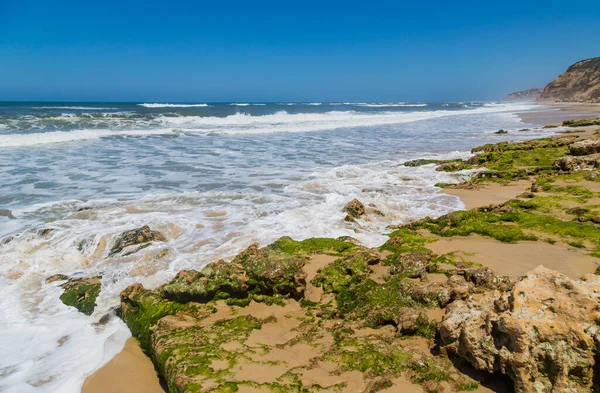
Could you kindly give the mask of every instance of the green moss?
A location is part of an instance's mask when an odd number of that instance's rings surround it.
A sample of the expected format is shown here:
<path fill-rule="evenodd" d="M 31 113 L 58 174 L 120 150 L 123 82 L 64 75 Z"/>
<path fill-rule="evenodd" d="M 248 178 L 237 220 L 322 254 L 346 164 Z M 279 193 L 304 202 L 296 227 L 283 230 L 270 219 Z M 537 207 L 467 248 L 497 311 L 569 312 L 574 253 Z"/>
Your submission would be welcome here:
<path fill-rule="evenodd" d="M 571 120 L 566 120 L 563 122 L 563 126 L 572 127 L 578 127 L 591 126 L 600 125 L 600 118 L 596 118 L 598 119 L 593 119 Z"/>
<path fill-rule="evenodd" d="M 426 361 L 413 363 L 411 364 L 411 368 L 414 372 L 412 380 L 417 383 L 423 383 L 427 381 L 433 381 L 437 382 L 448 381 L 452 380 L 450 372 L 447 369 L 443 368 L 432 358 L 428 358 Z"/>
<path fill-rule="evenodd" d="M 101 290 L 101 285 L 99 281 L 100 277 L 93 278 L 72 279 L 60 286 L 65 290 L 60 297 L 60 299 L 65 305 L 74 307 L 84 314 L 88 315 L 92 314 L 96 306 L 95 301 Z"/>
<path fill-rule="evenodd" d="M 458 384 L 458 390 L 461 391 L 472 391 L 476 390 L 480 387 L 480 383 L 476 381 L 463 381 Z"/>
<path fill-rule="evenodd" d="M 491 237 L 500 241 L 508 243 L 513 243 L 523 240 L 537 240 L 536 236 L 524 233 L 519 227 L 507 225 L 507 223 L 512 222 L 518 219 L 517 215 L 509 213 L 502 213 L 496 214 L 470 210 L 472 211 L 457 211 L 441 217 L 437 219 L 422 223 L 421 226 L 429 230 L 430 232 L 440 236 L 448 237 L 455 236 L 467 236 L 473 234 Z"/>
<path fill-rule="evenodd" d="M 355 370 L 372 375 L 379 376 L 386 375 L 396 375 L 406 368 L 409 362 L 411 355 L 398 346 L 392 349 L 385 348 L 384 351 L 366 339 L 360 339 L 356 338 L 343 343 L 342 348 L 340 352 L 339 359 L 331 359 L 341 362 L 345 370 Z M 352 350 L 344 349 L 346 348 L 352 348 Z"/>
<path fill-rule="evenodd" d="M 279 245 L 275 244 L 261 249 L 254 245 L 238 255 L 229 263 L 221 261 L 207 265 L 202 271 L 182 271 L 169 283 L 162 288 L 164 296 L 169 299 L 183 303 L 191 301 L 204 302 L 219 299 L 246 299 L 245 301 L 237 300 L 230 300 L 230 304 L 246 304 L 250 298 L 269 302 L 265 296 L 278 297 L 282 296 L 296 298 L 301 298 L 305 285 L 304 276 L 302 269 L 306 261 L 305 257 L 293 255 L 282 250 Z M 280 299 L 272 299 L 274 303 Z"/>
<path fill-rule="evenodd" d="M 271 247 L 278 249 L 288 254 L 297 254 L 302 253 L 306 254 L 323 253 L 330 253 L 339 254 L 344 253 L 353 249 L 358 246 L 352 243 L 340 240 L 328 238 L 312 238 L 301 241 L 296 241 L 288 237 L 282 237 L 274 243 Z"/>
<path fill-rule="evenodd" d="M 415 159 L 417 160 L 412 160 L 404 162 L 404 166 L 413 167 L 423 166 L 425 165 L 434 164 L 438 165 L 454 163 L 460 163 L 464 161 L 461 159 L 440 160 L 432 159 Z"/>

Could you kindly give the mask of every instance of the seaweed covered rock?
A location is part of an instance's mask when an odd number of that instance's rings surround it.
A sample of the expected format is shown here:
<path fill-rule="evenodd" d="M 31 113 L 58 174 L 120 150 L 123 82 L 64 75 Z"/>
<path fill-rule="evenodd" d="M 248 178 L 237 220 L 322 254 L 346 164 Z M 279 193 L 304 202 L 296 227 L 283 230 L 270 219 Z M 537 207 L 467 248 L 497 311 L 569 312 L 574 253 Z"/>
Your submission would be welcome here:
<path fill-rule="evenodd" d="M 163 293 L 166 298 L 184 303 L 189 301 L 204 302 L 215 299 L 246 298 L 256 295 L 264 295 L 268 296 L 281 295 L 297 298 L 301 297 L 306 286 L 306 275 L 302 269 L 306 261 L 305 257 L 294 256 L 286 253 L 274 246 L 270 246 L 260 249 L 254 244 L 234 258 L 230 263 L 219 261 L 208 265 L 201 271 L 182 271 L 169 283 L 163 287 Z"/>
<path fill-rule="evenodd" d="M 600 153 L 600 139 L 588 139 L 584 140 L 572 144 L 569 147 L 570 154 L 574 156 L 583 156 L 593 154 Z"/>
<path fill-rule="evenodd" d="M 160 232 L 151 230 L 149 226 L 145 226 L 124 232 L 116 239 L 114 244 L 109 253 L 109 257 L 113 256 L 120 253 L 126 248 L 131 246 L 138 245 L 136 249 L 131 250 L 128 254 L 134 253 L 145 247 L 149 246 L 151 242 L 159 241 L 160 242 L 165 242 L 166 240 L 164 236 Z"/>
<path fill-rule="evenodd" d="M 392 269 L 392 273 L 403 275 L 412 278 L 419 278 L 426 274 L 430 269 L 431 262 L 433 253 L 426 249 L 423 250 L 406 252 L 399 255 Z"/>
<path fill-rule="evenodd" d="M 591 154 L 593 155 L 577 156 L 568 156 L 562 157 L 556 160 L 553 165 L 555 169 L 566 172 L 578 172 L 584 170 L 588 170 L 598 168 L 600 168 L 600 154 Z"/>
<path fill-rule="evenodd" d="M 365 214 L 365 208 L 364 204 L 357 199 L 354 199 L 347 204 L 346 204 L 342 210 L 343 212 L 347 213 L 347 214 L 344 220 L 350 222 L 354 222 L 358 218 L 359 218 Z"/>
<path fill-rule="evenodd" d="M 594 365 L 600 343 L 600 276 L 588 275 L 578 282 L 540 266 L 528 274 L 509 291 L 493 290 L 474 295 L 467 300 L 453 302 L 448 307 L 439 329 L 442 349 L 465 359 L 476 368 L 492 373 L 499 371 L 509 375 L 515 383 L 515 392 L 564 392 L 589 391 L 592 385 Z"/>
<path fill-rule="evenodd" d="M 45 283 L 50 283 L 67 280 L 66 282 L 60 285 L 64 290 L 63 294 L 59 298 L 65 305 L 74 307 L 86 315 L 91 315 L 95 309 L 96 303 L 96 299 L 101 290 L 100 277 L 82 278 L 70 278 L 67 276 L 61 274 L 57 274 L 47 278 Z"/>

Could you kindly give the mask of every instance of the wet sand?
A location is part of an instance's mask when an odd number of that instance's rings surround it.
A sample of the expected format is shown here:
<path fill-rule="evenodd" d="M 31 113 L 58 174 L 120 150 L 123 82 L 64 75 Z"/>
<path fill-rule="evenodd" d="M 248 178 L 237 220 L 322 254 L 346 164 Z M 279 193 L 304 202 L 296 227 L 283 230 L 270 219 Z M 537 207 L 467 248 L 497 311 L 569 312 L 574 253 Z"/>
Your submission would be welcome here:
<path fill-rule="evenodd" d="M 592 256 L 584 255 L 582 251 L 561 243 L 557 243 L 553 245 L 543 242 L 524 241 L 513 244 L 503 243 L 497 240 L 475 235 L 462 238 L 441 239 L 434 243 L 428 244 L 427 247 L 435 253 L 440 254 L 455 252 L 460 256 L 469 261 L 478 263 L 502 274 L 521 276 L 541 265 L 559 272 L 573 279 L 578 279 L 584 274 L 593 273 L 596 268 L 598 259 Z"/>
<path fill-rule="evenodd" d="M 473 209 L 490 205 L 503 203 L 525 192 L 530 191 L 531 185 L 531 181 L 527 180 L 521 180 L 505 185 L 494 183 L 489 183 L 479 186 L 475 189 L 455 188 L 448 188 L 443 190 L 443 193 L 459 197 L 465 206 L 465 210 Z"/>
<path fill-rule="evenodd" d="M 165 391 L 161 386 L 157 374 L 151 361 L 143 352 L 135 339 L 130 338 L 126 343 L 122 351 L 105 365 L 87 378 L 82 389 L 82 393 L 165 393 Z"/>
<path fill-rule="evenodd" d="M 546 104 L 541 104 L 545 106 L 537 110 L 519 113 L 517 114 L 524 123 L 543 125 L 561 125 L 564 120 L 571 119 L 578 120 L 580 119 L 600 117 L 600 104 L 574 103 L 569 103 L 555 104 L 550 103 Z"/>

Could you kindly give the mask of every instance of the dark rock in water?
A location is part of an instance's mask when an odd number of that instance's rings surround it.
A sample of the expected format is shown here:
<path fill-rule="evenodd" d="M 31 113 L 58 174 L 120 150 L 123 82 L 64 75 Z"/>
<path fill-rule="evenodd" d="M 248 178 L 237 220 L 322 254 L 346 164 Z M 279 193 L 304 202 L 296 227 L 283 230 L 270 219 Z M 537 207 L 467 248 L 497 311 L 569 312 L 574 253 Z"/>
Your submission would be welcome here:
<path fill-rule="evenodd" d="M 365 208 L 364 204 L 357 199 L 354 199 L 345 206 L 342 211 L 348 213 L 344 220 L 346 221 L 353 222 L 358 218 L 359 218 L 365 214 Z"/>
<path fill-rule="evenodd" d="M 51 233 L 55 231 L 55 229 L 49 228 L 44 228 L 46 229 L 41 229 L 36 232 L 38 236 L 44 237 L 48 236 Z"/>
<path fill-rule="evenodd" d="M 287 295 L 293 298 L 299 298 L 303 295 L 306 284 L 306 275 L 302 270 L 307 258 L 292 256 L 274 247 L 267 247 L 260 249 L 254 244 L 234 258 L 230 263 L 219 261 L 208 265 L 200 272 L 191 270 L 179 272 L 175 279 L 163 287 L 163 295 L 169 299 L 184 303 L 189 301 L 204 302 L 217 298 L 223 299 L 228 298 L 246 298 L 256 295 Z"/>
<path fill-rule="evenodd" d="M 12 211 L 7 209 L 0 209 L 0 217 L 6 217 L 10 219 L 14 219 L 16 218 L 12 215 Z"/>
<path fill-rule="evenodd" d="M 65 305 L 74 307 L 84 314 L 88 315 L 92 314 L 96 305 L 95 301 L 101 290 L 100 276 L 88 278 L 69 278 L 68 276 L 61 274 L 57 274 L 47 278 L 45 283 L 49 283 L 66 280 L 68 281 L 60 285 L 64 290 L 63 294 L 59 298 Z"/>
<path fill-rule="evenodd" d="M 115 243 L 111 249 L 108 256 L 110 257 L 119 253 L 127 247 L 134 245 L 141 245 L 141 247 L 136 250 L 131 252 L 132 253 L 136 252 L 145 247 L 149 246 L 149 243 L 156 241 L 165 242 L 166 240 L 164 236 L 158 231 L 152 231 L 147 225 L 142 227 L 124 232 L 116 239 Z"/>
<path fill-rule="evenodd" d="M 91 210 L 94 208 L 92 207 L 82 207 L 77 210 L 79 212 Z"/>
<path fill-rule="evenodd" d="M 14 236 L 7 236 L 1 239 L 0 240 L 0 246 L 5 245 L 11 242 L 14 238 Z"/>
<path fill-rule="evenodd" d="M 508 132 L 508 131 L 501 129 L 493 133 L 496 134 L 507 134 Z"/>

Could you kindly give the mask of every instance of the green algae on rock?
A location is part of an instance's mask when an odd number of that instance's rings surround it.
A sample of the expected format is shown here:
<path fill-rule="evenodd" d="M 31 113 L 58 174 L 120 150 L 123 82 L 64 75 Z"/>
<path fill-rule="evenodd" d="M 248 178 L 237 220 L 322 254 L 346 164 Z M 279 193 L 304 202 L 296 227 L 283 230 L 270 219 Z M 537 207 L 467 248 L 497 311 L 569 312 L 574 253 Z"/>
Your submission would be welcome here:
<path fill-rule="evenodd" d="M 50 283 L 67 280 L 68 281 L 60 285 L 64 290 L 63 294 L 59 298 L 65 305 L 74 307 L 86 315 L 91 315 L 95 309 L 96 303 L 96 299 L 101 290 L 100 277 L 82 278 L 70 278 L 66 275 L 58 274 L 47 278 L 45 283 Z"/>

